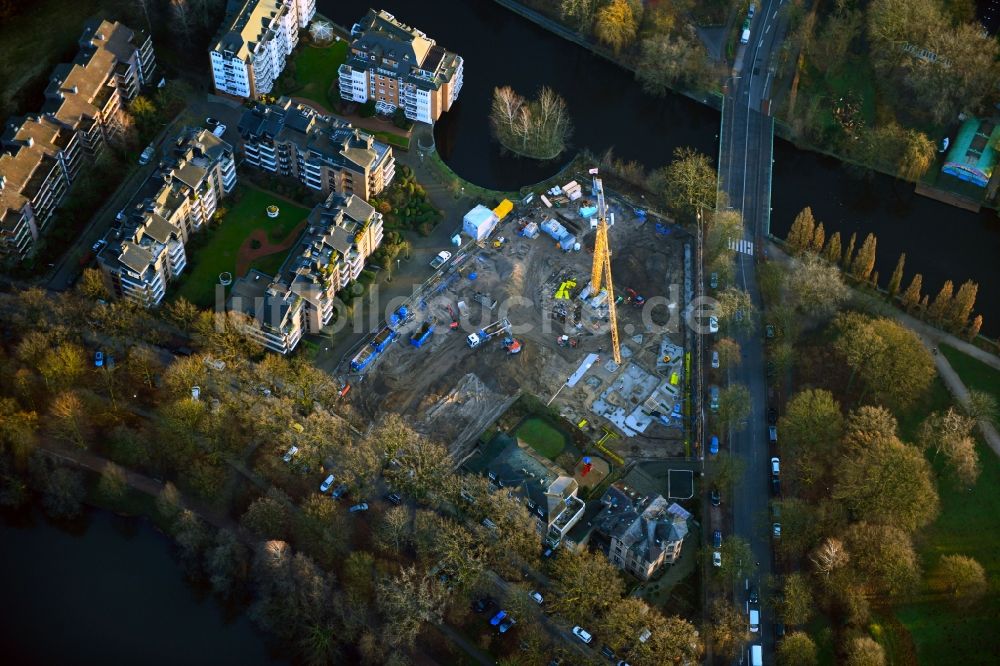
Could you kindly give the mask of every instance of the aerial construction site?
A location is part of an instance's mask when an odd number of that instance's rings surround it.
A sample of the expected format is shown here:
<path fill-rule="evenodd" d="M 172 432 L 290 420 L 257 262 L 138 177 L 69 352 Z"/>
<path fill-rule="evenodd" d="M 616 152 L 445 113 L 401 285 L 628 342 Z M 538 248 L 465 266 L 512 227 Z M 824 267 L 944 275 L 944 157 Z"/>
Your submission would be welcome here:
<path fill-rule="evenodd" d="M 466 216 L 461 246 L 436 258 L 437 273 L 404 306 L 398 307 L 341 363 L 340 376 L 354 387 L 348 396 L 359 410 L 374 418 L 387 411 L 404 414 L 415 428 L 451 445 L 454 456 L 463 457 L 481 434 L 524 392 L 547 404 L 612 459 L 685 455 L 688 393 L 683 312 L 690 297 L 685 288 L 685 270 L 690 268 L 694 239 L 684 231 L 607 193 L 606 204 L 602 181 L 594 175 L 585 190 L 574 181 L 512 206 L 508 201 L 492 211 L 479 205 Z M 610 323 L 617 320 L 617 350 Z M 604 226 L 608 243 L 599 240 Z"/>

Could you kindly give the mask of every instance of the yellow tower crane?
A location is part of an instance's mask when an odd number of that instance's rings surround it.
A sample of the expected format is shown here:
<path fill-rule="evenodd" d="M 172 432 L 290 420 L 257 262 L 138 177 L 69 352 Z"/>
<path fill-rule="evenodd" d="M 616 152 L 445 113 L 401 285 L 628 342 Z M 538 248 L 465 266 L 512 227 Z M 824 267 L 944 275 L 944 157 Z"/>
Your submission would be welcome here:
<path fill-rule="evenodd" d="M 612 342 L 613 357 L 616 364 L 621 364 L 621 358 L 616 309 L 611 270 L 611 251 L 609 246 L 608 235 L 607 213 L 602 180 L 595 175 L 593 179 L 593 193 L 597 198 L 598 218 L 590 290 L 591 294 L 596 295 L 600 293 L 603 279 L 603 287 L 606 291 Z"/>

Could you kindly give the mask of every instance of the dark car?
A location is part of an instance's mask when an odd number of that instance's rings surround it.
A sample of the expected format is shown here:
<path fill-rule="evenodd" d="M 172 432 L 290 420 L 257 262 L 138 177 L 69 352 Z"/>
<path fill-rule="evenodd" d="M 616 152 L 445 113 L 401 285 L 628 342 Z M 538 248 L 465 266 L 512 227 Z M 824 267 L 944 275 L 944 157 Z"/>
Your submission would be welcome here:
<path fill-rule="evenodd" d="M 717 487 L 712 487 L 710 494 L 710 500 L 712 505 L 717 507 L 721 505 L 721 493 Z"/>
<path fill-rule="evenodd" d="M 785 633 L 785 627 L 783 623 L 774 623 L 774 630 L 775 638 L 779 640 L 784 637 Z"/>
<path fill-rule="evenodd" d="M 507 617 L 498 625 L 498 629 L 501 634 L 506 633 L 510 629 L 516 624 L 516 620 L 511 617 Z"/>
<path fill-rule="evenodd" d="M 776 477 L 772 477 L 771 482 L 771 490 L 773 495 L 777 497 L 781 495 L 781 490 L 780 479 Z"/>
<path fill-rule="evenodd" d="M 768 425 L 776 425 L 778 418 L 778 411 L 774 407 L 770 407 L 767 411 L 767 421 Z"/>
<path fill-rule="evenodd" d="M 603 645 L 601 649 L 601 654 L 610 660 L 615 660 L 615 654 L 613 650 L 607 645 Z"/>
<path fill-rule="evenodd" d="M 477 600 L 473 604 L 473 610 L 477 613 L 483 613 L 491 610 L 496 607 L 496 601 L 491 597 L 488 596 Z"/>
<path fill-rule="evenodd" d="M 756 587 L 751 586 L 749 590 L 749 603 L 754 604 L 759 603 L 759 596 Z"/>
<path fill-rule="evenodd" d="M 713 548 L 718 549 L 722 547 L 722 534 L 720 530 L 715 530 L 713 533 L 713 537 L 712 542 Z"/>
<path fill-rule="evenodd" d="M 386 500 L 397 506 L 401 504 L 402 500 L 401 496 L 397 493 L 394 492 L 386 495 Z"/>

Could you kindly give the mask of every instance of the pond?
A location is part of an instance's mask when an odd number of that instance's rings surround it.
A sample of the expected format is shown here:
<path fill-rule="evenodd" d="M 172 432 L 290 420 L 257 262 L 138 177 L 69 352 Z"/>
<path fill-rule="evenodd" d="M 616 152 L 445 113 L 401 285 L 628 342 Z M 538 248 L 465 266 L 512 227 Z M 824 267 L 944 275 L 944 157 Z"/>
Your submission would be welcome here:
<path fill-rule="evenodd" d="M 68 528 L 55 526 L 38 513 L 0 516 L 0 589 L 4 590 L 0 626 L 0 652 L 4 664 L 134 664 L 171 666 L 230 663 L 265 665 L 288 663 L 271 655 L 264 638 L 245 615 L 225 608 L 187 583 L 177 562 L 172 557 L 170 540 L 144 520 L 119 517 L 103 511 L 92 511 Z"/>

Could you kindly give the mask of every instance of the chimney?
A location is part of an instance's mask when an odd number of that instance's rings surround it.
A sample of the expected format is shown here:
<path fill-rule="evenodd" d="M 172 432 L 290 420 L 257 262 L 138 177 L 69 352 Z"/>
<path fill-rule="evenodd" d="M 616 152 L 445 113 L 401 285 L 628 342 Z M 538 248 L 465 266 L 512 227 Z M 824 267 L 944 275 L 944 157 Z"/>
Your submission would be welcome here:
<path fill-rule="evenodd" d="M 29 136 L 26 141 L 26 145 L 30 148 L 34 145 L 34 142 L 33 137 Z"/>

